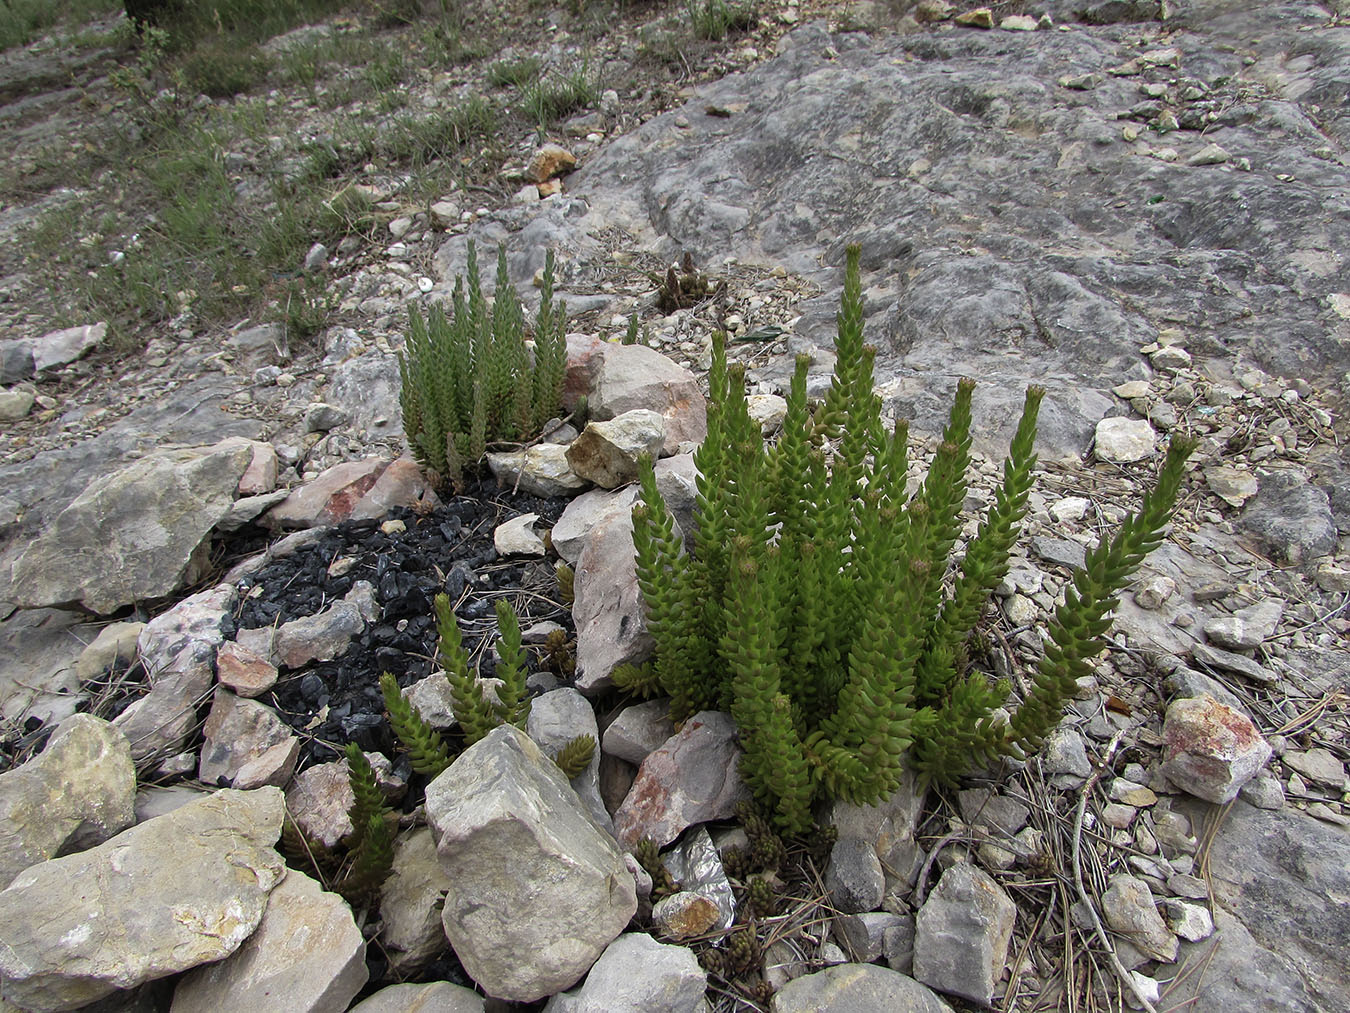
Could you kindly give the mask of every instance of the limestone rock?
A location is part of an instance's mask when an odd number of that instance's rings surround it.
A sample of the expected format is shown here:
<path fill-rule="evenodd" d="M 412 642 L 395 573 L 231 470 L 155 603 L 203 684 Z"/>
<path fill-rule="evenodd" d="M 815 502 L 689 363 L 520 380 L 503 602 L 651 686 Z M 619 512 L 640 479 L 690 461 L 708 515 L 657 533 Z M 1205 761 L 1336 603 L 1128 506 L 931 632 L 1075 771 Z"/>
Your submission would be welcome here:
<path fill-rule="evenodd" d="M 212 528 L 229 511 L 240 478 L 251 457 L 246 447 L 232 446 L 159 451 L 93 480 L 14 563 L 11 599 L 26 608 L 76 604 L 105 615 L 137 601 L 162 597 L 200 578 L 206 561 L 201 550 Z"/>
<path fill-rule="evenodd" d="M 1206 622 L 1204 628 L 1206 637 L 1219 648 L 1231 651 L 1252 650 L 1275 633 L 1283 611 L 1283 605 L 1278 600 L 1266 599 L 1240 610 L 1232 615 L 1213 618 Z"/>
<path fill-rule="evenodd" d="M 287 1010 L 297 1013 L 343 1013 L 368 978 L 364 940 L 345 899 L 323 890 L 319 883 L 293 868 L 270 894 L 261 922 L 246 942 L 228 958 L 191 972 L 175 988 L 171 1013 L 255 1013 L 273 1006 L 283 996 Z"/>
<path fill-rule="evenodd" d="M 678 733 L 644 759 L 632 788 L 614 818 L 615 834 L 622 845 L 631 851 L 643 837 L 651 837 L 660 847 L 670 843 L 692 824 L 731 817 L 738 802 L 749 797 L 749 790 L 739 776 L 739 752 L 734 721 L 726 713 L 703 711 L 686 720 Z"/>
<path fill-rule="evenodd" d="M 1246 716 L 1208 697 L 1175 699 L 1168 707 L 1163 728 L 1164 756 L 1162 771 L 1171 782 L 1191 794 L 1215 803 L 1224 803 L 1233 799 L 1243 785 L 1263 767 L 1271 755 L 1271 748 Z"/>
<path fill-rule="evenodd" d="M 262 917 L 269 893 L 285 874 L 285 865 L 272 847 L 280 832 L 284 804 L 279 789 L 266 788 L 251 792 L 224 790 L 130 829 L 91 850 L 29 867 L 0 894 L 0 973 L 5 979 L 5 997 L 20 1006 L 40 1010 L 70 1009 L 144 982 L 229 956 L 253 933 Z"/>
<path fill-rule="evenodd" d="M 634 880 L 612 838 L 597 827 L 559 769 L 524 733 L 510 725 L 500 727 L 468 749 L 426 789 L 426 810 L 450 884 L 442 916 L 445 932 L 467 972 L 492 996 L 529 1003 L 569 987 L 579 979 L 627 924 L 637 908 Z"/>
<path fill-rule="evenodd" d="M 1016 913 L 1015 905 L 992 877 L 968 862 L 958 862 L 945 872 L 917 915 L 913 962 L 915 977 L 930 987 L 987 1005 L 991 1002 L 995 986 L 1001 977 Z"/>
<path fill-rule="evenodd" d="M 85 647 L 76 663 L 75 670 L 81 682 L 90 681 L 110 669 L 125 671 L 136 660 L 138 638 L 146 624 L 142 622 L 119 622 L 104 626 L 94 640 Z"/>
<path fill-rule="evenodd" d="M 543 539 L 535 532 L 534 527 L 539 519 L 536 513 L 526 513 L 505 522 L 497 527 L 493 533 L 494 547 L 498 554 L 504 556 L 516 555 L 520 556 L 543 557 L 546 551 Z"/>
<path fill-rule="evenodd" d="M 74 714 L 61 723 L 41 754 L 0 776 L 0 889 L 9 884 L 20 872 L 63 851 L 78 851 L 100 844 L 134 823 L 135 772 L 127 739 L 109 724 L 89 714 Z"/>
<path fill-rule="evenodd" d="M 573 990 L 555 995 L 544 1008 L 544 1013 L 695 1013 L 702 1009 L 708 980 L 692 951 L 682 946 L 663 944 L 644 933 L 625 933 L 614 940 L 591 968 L 583 984 Z"/>
<path fill-rule="evenodd" d="M 635 487 L 616 490 L 590 490 L 573 499 L 551 531 L 553 548 L 570 564 L 576 564 L 589 532 L 616 515 L 629 515 L 639 495 Z M 657 461 L 654 467 L 658 489 L 687 540 L 692 535 L 696 471 L 691 454 L 681 454 Z"/>
<path fill-rule="evenodd" d="M 484 1013 L 485 1006 L 483 998 L 471 989 L 443 981 L 426 984 L 405 984 L 388 986 L 351 1008 L 350 1013 Z"/>
<path fill-rule="evenodd" d="M 393 462 L 380 458 L 368 458 L 363 460 L 344 462 L 329 468 L 291 494 L 288 498 L 265 515 L 261 523 L 276 529 L 287 530 L 333 524 L 341 521 L 379 518 L 395 506 L 418 508 L 439 505 L 439 501 L 412 459 L 402 458 Z"/>
<path fill-rule="evenodd" d="M 577 439 L 570 444 L 565 451 L 568 462 L 577 475 L 603 488 L 612 489 L 638 480 L 638 460 L 643 454 L 658 458 L 665 443 L 665 428 L 662 416 L 648 409 L 633 409 L 606 421 L 590 422 Z"/>
<path fill-rule="evenodd" d="M 1225 465 L 1217 465 L 1205 468 L 1203 472 L 1207 485 L 1213 493 L 1233 507 L 1241 507 L 1259 491 L 1256 477 L 1250 471 L 1244 471 Z"/>
<path fill-rule="evenodd" d="M 773 997 L 773 1013 L 951 1013 L 951 1007 L 926 987 L 907 975 L 872 964 L 846 963 L 796 978 L 788 983 Z"/>
<path fill-rule="evenodd" d="M 1331 552 L 1337 543 L 1337 531 L 1327 493 L 1309 481 L 1300 468 L 1258 472 L 1258 492 L 1237 520 L 1238 525 L 1256 536 L 1278 561 L 1297 564 Z"/>
<path fill-rule="evenodd" d="M 224 637 L 220 626 L 237 598 L 237 591 L 232 585 L 221 585 L 185 599 L 147 624 L 138 637 L 138 652 L 151 684 L 150 692 L 123 711 L 113 722 L 130 741 L 133 758 L 138 762 L 153 755 L 171 753 L 181 749 L 197 725 L 196 706 L 209 692 L 214 676 L 212 664 Z"/>
<path fill-rule="evenodd" d="M 216 655 L 217 675 L 220 684 L 241 697 L 251 699 L 262 695 L 274 686 L 278 677 L 277 668 L 265 657 L 234 641 L 228 641 L 221 645 Z"/>
<path fill-rule="evenodd" d="M 879 908 L 884 895 L 885 879 L 881 864 L 871 843 L 855 837 L 840 837 L 831 849 L 825 880 L 825 886 L 835 909 L 844 913 L 870 912 Z"/>
<path fill-rule="evenodd" d="M 1278 681 L 1276 674 L 1261 665 L 1250 657 L 1196 642 L 1191 648 L 1191 654 L 1194 661 L 1209 670 L 1218 670 L 1239 673 L 1260 684 L 1270 684 Z M 1210 694 L 1225 703 L 1229 703 L 1223 694 L 1231 695 L 1224 691 Z"/>
<path fill-rule="evenodd" d="M 593 708 L 578 691 L 570 687 L 563 687 L 543 694 L 532 701 L 526 729 L 529 736 L 547 755 L 554 756 L 575 737 L 589 734 L 597 744 L 587 768 L 570 781 L 571 785 L 598 825 L 608 830 L 611 824 L 599 790 L 599 766 L 601 753 L 598 728 Z"/>
<path fill-rule="evenodd" d="M 693 374 L 655 350 L 642 345 L 627 345 L 604 343 L 597 375 L 592 387 L 588 403 L 592 420 L 606 421 L 635 409 L 653 410 L 664 417 L 665 442 L 668 447 L 685 442 L 701 442 L 707 433 L 705 401 Z"/>
<path fill-rule="evenodd" d="M 593 693 L 612 685 L 611 673 L 620 664 L 637 663 L 649 657 L 654 648 L 654 641 L 646 628 L 642 596 L 637 580 L 631 516 L 618 514 L 591 531 L 575 567 L 573 616 L 577 632 L 577 688 L 584 693 Z"/>
<path fill-rule="evenodd" d="M 286 803 L 288 812 L 298 827 L 325 847 L 332 848 L 353 832 L 348 812 L 354 799 L 350 785 L 346 760 L 341 760 L 312 766 L 295 775 L 286 791 Z"/>
<path fill-rule="evenodd" d="M 881 958 L 885 950 L 886 933 L 901 928 L 907 920 L 902 916 L 882 911 L 870 911 L 854 914 L 842 914 L 835 917 L 833 924 L 834 937 L 854 962 L 873 963 Z"/>
<path fill-rule="evenodd" d="M 577 160 L 574 154 L 557 144 L 549 143 L 543 145 L 535 151 L 531 158 L 527 172 L 529 179 L 536 183 L 542 183 L 556 176 L 564 174 L 574 168 Z"/>
<path fill-rule="evenodd" d="M 913 771 L 906 767 L 901 776 L 901 783 L 893 794 L 873 805 L 862 806 L 840 801 L 833 801 L 827 804 L 821 818 L 823 824 L 836 826 L 840 839 L 854 837 L 871 843 L 886 873 L 888 892 L 912 885 L 924 856 L 913 836 L 923 808 L 926 792 L 919 791 Z"/>
<path fill-rule="evenodd" d="M 289 727 L 269 708 L 255 701 L 244 699 L 222 688 L 217 688 L 212 707 L 203 729 L 204 740 L 199 767 L 199 779 L 209 785 L 231 783 L 244 766 L 260 758 L 275 746 L 283 746 L 282 754 L 292 759 L 290 770 L 279 769 L 278 787 L 284 786 L 294 769 L 294 759 L 298 752 L 298 739 L 294 750 L 289 746 L 294 738 Z"/>
<path fill-rule="evenodd" d="M 1102 460 L 1114 463 L 1130 463 L 1145 459 L 1152 455 L 1157 435 L 1148 421 L 1116 417 L 1104 419 L 1097 424 L 1095 448 L 1097 456 Z"/>
<path fill-rule="evenodd" d="M 493 453 L 487 455 L 488 464 L 499 485 L 506 488 L 518 488 L 524 492 L 547 497 L 566 496 L 586 487 L 587 482 L 574 472 L 566 456 L 566 448 L 557 444 L 544 443 L 520 451 Z"/>
<path fill-rule="evenodd" d="M 35 395 L 31 391 L 21 390 L 0 391 L 0 422 L 9 421 L 15 421 L 26 417 L 31 410 L 35 401 Z"/>
<path fill-rule="evenodd" d="M 669 699 L 661 698 L 627 706 L 617 715 L 605 731 L 603 741 L 603 751 L 634 764 L 641 764 L 648 754 L 661 746 L 676 733 L 669 715 Z"/>
<path fill-rule="evenodd" d="M 995 23 L 991 9 L 987 7 L 980 7 L 963 12 L 955 16 L 953 20 L 959 25 L 985 29 L 992 29 Z"/>
<path fill-rule="evenodd" d="M 1157 910 L 1147 883 L 1131 875 L 1119 874 L 1112 877 L 1102 897 L 1102 910 L 1105 923 L 1151 959 L 1167 962 L 1173 962 L 1177 956 L 1177 939 L 1167 927 Z"/>
<path fill-rule="evenodd" d="M 446 949 L 447 943 L 441 921 L 441 906 L 450 883 L 437 858 L 435 841 L 429 828 L 420 827 L 396 841 L 392 871 L 381 890 L 379 912 L 382 923 L 381 946 L 389 958 L 391 970 L 405 974 L 415 971 Z"/>

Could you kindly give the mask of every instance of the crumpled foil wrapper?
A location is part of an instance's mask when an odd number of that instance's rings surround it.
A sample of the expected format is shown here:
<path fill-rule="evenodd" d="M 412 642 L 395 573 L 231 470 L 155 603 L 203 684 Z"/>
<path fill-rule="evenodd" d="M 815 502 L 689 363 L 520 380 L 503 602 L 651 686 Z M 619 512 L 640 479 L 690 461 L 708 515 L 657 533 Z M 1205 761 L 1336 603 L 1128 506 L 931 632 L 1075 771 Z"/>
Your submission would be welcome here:
<path fill-rule="evenodd" d="M 720 914 L 717 927 L 721 932 L 729 929 L 735 921 L 735 897 L 716 848 L 706 828 L 700 825 L 685 836 L 680 844 L 662 856 L 662 862 L 684 891 L 703 895 L 715 904 Z"/>

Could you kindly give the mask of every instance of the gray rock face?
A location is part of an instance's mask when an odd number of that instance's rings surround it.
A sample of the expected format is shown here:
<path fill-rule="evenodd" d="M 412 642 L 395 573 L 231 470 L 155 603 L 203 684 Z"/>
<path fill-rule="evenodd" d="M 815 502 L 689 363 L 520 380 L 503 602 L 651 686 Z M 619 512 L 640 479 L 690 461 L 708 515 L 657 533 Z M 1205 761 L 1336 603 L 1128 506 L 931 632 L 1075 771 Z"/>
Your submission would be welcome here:
<path fill-rule="evenodd" d="M 818 972 L 796 978 L 787 984 L 773 997 L 773 1013 L 950 1013 L 951 1007 L 919 982 L 901 973 L 871 964 L 848 963 L 830 967 Z"/>
<path fill-rule="evenodd" d="M 663 698 L 631 705 L 620 712 L 606 729 L 603 740 L 603 751 L 634 764 L 640 764 L 651 752 L 664 744 L 676 732 L 669 716 L 669 699 Z"/>
<path fill-rule="evenodd" d="M 423 827 L 401 837 L 396 844 L 392 871 L 381 889 L 379 911 L 384 927 L 380 942 L 390 960 L 391 968 L 401 972 L 413 971 L 446 948 L 447 944 L 441 922 L 441 904 L 450 883 L 437 858 L 436 845 L 430 830 Z"/>
<path fill-rule="evenodd" d="M 841 912 L 852 913 L 870 912 L 880 907 L 884 894 L 885 880 L 881 864 L 872 845 L 868 842 L 854 837 L 844 837 L 837 840 L 831 851 L 825 881 L 833 906 Z"/>
<path fill-rule="evenodd" d="M 128 742 L 114 727 L 90 714 L 75 714 L 62 723 L 41 754 L 20 767 L 0 775 L 0 889 L 9 884 L 20 872 L 65 850 L 80 850 L 100 844 L 134 823 L 135 773 Z"/>
<path fill-rule="evenodd" d="M 324 891 L 316 881 L 291 868 L 270 895 L 261 922 L 247 941 L 226 959 L 191 972 L 175 988 L 171 1013 L 255 1013 L 276 1003 L 278 997 L 284 997 L 286 1009 L 298 1013 L 343 1013 L 366 981 L 365 943 L 345 899 Z"/>
<path fill-rule="evenodd" d="M 289 728 L 271 708 L 257 702 L 239 697 L 225 689 L 217 688 L 213 704 L 203 729 L 204 742 L 199 765 L 199 778 L 206 784 L 215 785 L 223 781 L 231 784 L 244 766 L 261 757 L 274 747 L 288 743 L 294 738 Z M 294 768 L 294 760 L 292 756 L 291 769 L 277 786 L 282 787 Z"/>
<path fill-rule="evenodd" d="M 447 982 L 436 982 L 424 985 L 414 984 L 393 985 L 383 989 L 351 1008 L 351 1013 L 484 1013 L 484 999 L 470 989 Z"/>
<path fill-rule="evenodd" d="M 707 984 L 706 975 L 691 950 L 682 946 L 662 944 L 644 933 L 625 933 L 612 942 L 590 970 L 584 983 L 576 989 L 553 996 L 544 1009 L 544 1013 L 696 1013 L 702 1006 Z"/>
<path fill-rule="evenodd" d="M 1312 483 L 1299 468 L 1258 472 L 1258 491 L 1237 521 L 1240 526 L 1255 535 L 1279 561 L 1294 564 L 1301 563 L 1332 551 L 1337 542 L 1337 530 L 1327 493 Z"/>
<path fill-rule="evenodd" d="M 657 458 L 665 442 L 664 417 L 649 409 L 642 408 L 628 411 L 609 420 L 589 423 L 577 439 L 568 446 L 566 452 L 567 460 L 577 475 L 603 488 L 613 489 L 638 479 L 638 459 L 644 454 Z"/>
<path fill-rule="evenodd" d="M 527 734 L 549 755 L 555 755 L 575 737 L 588 734 L 597 742 L 588 767 L 571 780 L 571 784 L 597 824 L 608 830 L 611 821 L 599 791 L 599 766 L 601 754 L 598 727 L 593 709 L 579 692 L 567 686 L 544 694 L 533 700 L 527 723 Z"/>
<path fill-rule="evenodd" d="M 922 862 L 922 853 L 914 839 L 915 829 L 923 808 L 926 792 L 918 790 L 913 772 L 907 768 L 902 774 L 901 784 L 893 794 L 874 805 L 862 806 L 840 801 L 830 802 L 821 817 L 822 823 L 836 825 L 840 839 L 851 837 L 870 842 L 887 874 L 887 890 L 910 886 L 918 871 L 917 861 Z"/>
<path fill-rule="evenodd" d="M 426 810 L 450 884 L 442 916 L 445 932 L 466 970 L 490 995 L 528 1003 L 572 986 L 629 922 L 637 907 L 635 884 L 613 839 L 595 824 L 560 770 L 521 730 L 503 725 L 471 747 L 426 788 Z"/>
<path fill-rule="evenodd" d="M 14 564 L 12 599 L 25 607 L 78 604 L 104 615 L 139 600 L 161 597 L 198 578 L 203 564 L 200 549 L 211 529 L 228 511 L 251 454 L 245 445 L 235 444 L 213 449 L 183 449 L 158 452 L 92 481 Z"/>
<path fill-rule="evenodd" d="M 949 867 L 917 915 L 913 959 L 915 977 L 930 987 L 988 1005 L 1003 971 L 1016 913 L 1015 905 L 992 877 L 966 861 Z"/>
<path fill-rule="evenodd" d="M 1155 901 L 1147 883 L 1141 879 L 1128 875 L 1120 874 L 1112 877 L 1102 896 L 1102 912 L 1105 923 L 1125 940 L 1150 959 L 1168 962 L 1176 960 L 1178 942 L 1157 911 Z"/>
<path fill-rule="evenodd" d="M 269 893 L 286 872 L 283 861 L 271 847 L 279 836 L 283 811 L 282 793 L 273 787 L 252 792 L 222 791 L 130 829 L 92 850 L 38 864 L 21 873 L 0 896 L 0 973 L 5 981 L 5 999 L 33 1010 L 70 1010 L 122 989 L 229 956 L 253 933 L 262 917 Z"/>
<path fill-rule="evenodd" d="M 606 344 L 602 348 L 600 365 L 591 389 L 589 408 L 592 418 L 604 421 L 612 419 L 634 410 L 652 410 L 664 418 L 664 443 L 672 448 L 685 441 L 701 442 L 707 433 L 706 406 L 697 382 L 692 373 L 653 349 L 640 345 Z"/>
<path fill-rule="evenodd" d="M 861 241 L 869 332 L 887 369 L 928 379 L 965 373 L 1017 391 L 1034 375 L 1057 393 L 1076 386 L 1107 388 L 1143 368 L 1137 351 L 1171 321 L 1183 322 L 1187 348 L 1198 361 L 1238 347 L 1273 372 L 1339 380 L 1345 359 L 1324 302 L 1338 288 L 1338 268 L 1321 251 L 1350 246 L 1347 169 L 1311 154 L 1326 143 L 1299 104 L 1338 95 L 1339 58 L 1331 54 L 1296 73 L 1282 70 L 1286 53 L 1299 47 L 1297 29 L 1322 23 L 1314 8 L 1291 8 L 1278 26 L 1248 5 L 1205 5 L 1171 26 L 1180 66 L 1143 66 L 1140 76 L 1106 74 L 1134 54 L 1110 29 L 1031 33 L 932 31 L 869 38 L 806 26 L 779 41 L 777 57 L 698 89 L 687 104 L 612 142 L 569 179 L 569 189 L 591 202 L 583 227 L 620 224 L 670 257 L 688 249 L 701 264 L 732 255 L 745 262 L 779 264 L 821 282 L 824 293 L 804 306 L 798 333 L 822 345 L 832 340 L 844 242 Z M 1147 157 L 1148 141 L 1124 142 L 1116 114 L 1137 104 L 1140 80 L 1165 82 L 1180 73 L 1220 83 L 1195 106 L 1206 134 L 1187 128 L 1167 136 L 1183 162 L 1212 142 L 1265 171 L 1171 165 Z M 1246 73 L 1238 48 L 1255 40 L 1272 98 L 1257 105 L 1233 91 Z M 980 219 L 978 247 L 968 244 L 967 217 L 975 207 L 996 209 Z M 940 403 L 921 406 L 917 426 L 937 432 Z M 1097 76 L 1097 87 L 1077 91 L 1057 84 L 1065 75 Z M 738 109 L 731 122 L 702 114 L 708 104 Z M 1338 195 L 1330 219 L 1319 212 L 1326 192 Z M 1272 325 L 1287 340 L 1269 341 Z M 1003 442 L 1015 419 L 998 429 Z"/>

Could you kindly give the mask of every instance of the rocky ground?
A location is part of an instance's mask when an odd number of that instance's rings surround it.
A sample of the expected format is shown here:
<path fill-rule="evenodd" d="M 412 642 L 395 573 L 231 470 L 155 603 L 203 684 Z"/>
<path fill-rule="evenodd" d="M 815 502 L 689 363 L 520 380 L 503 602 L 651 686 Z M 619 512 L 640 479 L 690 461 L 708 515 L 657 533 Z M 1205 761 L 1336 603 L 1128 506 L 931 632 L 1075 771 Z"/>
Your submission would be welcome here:
<path fill-rule="evenodd" d="M 779 5 L 680 79 L 633 81 L 558 126 L 552 138 L 578 159 L 574 173 L 533 183 L 525 176 L 541 138 L 522 134 L 479 188 L 410 198 L 407 177 L 374 166 L 361 177 L 380 213 L 380 233 L 304 257 L 337 306 L 312 346 L 254 317 L 210 329 L 190 303 L 134 356 L 108 350 L 126 323 L 65 319 L 32 264 L 6 259 L 0 488 L 3 750 L 3 1001 L 34 1009 L 72 1009 L 124 988 L 96 1008 L 257 1008 L 266 989 L 302 1009 L 482 1009 L 480 993 L 548 1009 L 809 1009 L 1076 1008 L 1350 1010 L 1342 955 L 1348 950 L 1350 463 L 1345 450 L 1350 331 L 1345 12 L 1312 3 L 1045 3 L 970 15 L 930 0 L 915 7 Z M 992 671 L 1019 684 L 1039 654 L 1043 627 L 1086 547 L 1133 506 L 1174 431 L 1202 441 L 1174 529 L 1119 606 L 1111 644 L 1042 757 L 941 791 L 821 814 L 840 836 L 786 905 L 732 945 L 741 881 L 723 868 L 740 786 L 729 719 L 708 713 L 677 730 L 608 689 L 610 670 L 642 649 L 624 517 L 632 492 L 589 491 L 553 441 L 551 478 L 499 459 L 503 483 L 571 506 L 498 497 L 487 525 L 534 513 L 435 578 L 456 583 L 461 620 L 488 635 L 497 572 L 515 566 L 517 601 L 555 599 L 546 551 L 576 563 L 576 675 L 538 669 L 529 735 L 496 732 L 405 805 L 394 876 L 378 903 L 353 910 L 273 851 L 285 808 L 313 837 L 335 845 L 346 833 L 345 769 L 330 750 L 358 740 L 397 797 L 410 781 L 386 734 L 362 737 L 379 702 L 323 692 L 347 652 L 407 652 L 410 596 L 379 558 L 460 537 L 402 451 L 395 361 L 409 304 L 446 297 L 474 239 L 480 252 L 505 243 L 512 280 L 528 298 L 547 249 L 557 252 L 572 321 L 570 395 L 588 394 L 593 419 L 652 409 L 663 417 L 666 495 L 689 500 L 689 445 L 699 439 L 710 330 L 725 327 L 769 424 L 796 352 L 811 354 L 813 390 L 827 384 L 844 246 L 862 243 L 868 339 L 878 345 L 878 393 L 931 444 L 960 374 L 977 378 L 975 501 L 988 497 L 1028 382 L 1047 385 L 1032 515 L 999 603 Z M 18 145 L 98 96 L 97 64 L 41 47 L 6 61 L 44 60 L 77 89 L 34 89 L 8 121 Z M 625 853 L 642 835 L 656 838 L 682 891 L 651 906 L 651 880 Z M 570 789 L 547 756 L 588 728 L 603 748 Z M 331 132 L 344 114 L 295 96 L 268 99 L 293 110 L 296 135 Z M 464 95 L 469 73 L 406 83 L 413 104 Z M 5 205 L 0 227 L 12 232 L 64 194 L 55 188 Z M 282 614 L 262 607 L 323 570 L 323 590 Z M 624 19 L 596 58 L 618 67 L 641 27 Z M 654 282 L 688 255 L 686 306 Z M 612 345 L 635 311 L 655 350 Z M 571 47 L 562 13 L 542 19 L 560 55 Z M 566 866 L 562 893 L 529 891 Z M 295 944 L 303 924 L 323 942 Z"/>

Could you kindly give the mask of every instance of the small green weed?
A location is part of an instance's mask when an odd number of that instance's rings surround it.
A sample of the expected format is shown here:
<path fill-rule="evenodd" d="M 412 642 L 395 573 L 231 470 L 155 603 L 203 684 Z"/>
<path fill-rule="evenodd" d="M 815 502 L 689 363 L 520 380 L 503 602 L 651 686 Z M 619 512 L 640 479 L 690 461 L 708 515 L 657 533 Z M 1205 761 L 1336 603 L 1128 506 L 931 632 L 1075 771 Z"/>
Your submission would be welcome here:
<path fill-rule="evenodd" d="M 731 4 L 724 0 L 688 0 L 687 13 L 690 27 L 696 38 L 712 41 L 723 41 L 729 34 L 749 30 L 755 26 L 757 19 L 754 4 Z"/>
<path fill-rule="evenodd" d="M 570 71 L 553 75 L 543 74 L 522 88 L 520 95 L 520 111 L 542 130 L 574 113 L 594 105 L 600 95 L 600 88 L 586 63 Z"/>
<path fill-rule="evenodd" d="M 264 82 L 272 62 L 254 46 L 241 46 L 229 37 L 217 36 L 201 43 L 183 56 L 178 65 L 185 86 L 194 94 L 204 94 L 212 98 L 230 98 Z"/>
<path fill-rule="evenodd" d="M 531 56 L 518 59 L 498 61 L 489 66 L 486 76 L 488 84 L 494 87 L 523 86 L 537 79 L 541 66 L 541 61 L 536 57 Z"/>
<path fill-rule="evenodd" d="M 63 0 L 59 3 L 49 0 L 4 0 L 0 5 L 0 50 L 28 44 L 48 30 L 60 24 L 73 25 L 85 24 L 94 17 L 113 13 L 121 8 L 121 0 Z"/>

